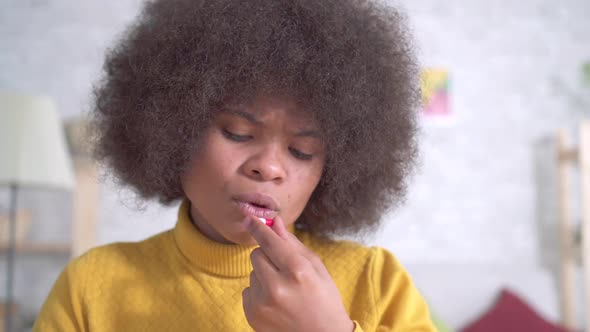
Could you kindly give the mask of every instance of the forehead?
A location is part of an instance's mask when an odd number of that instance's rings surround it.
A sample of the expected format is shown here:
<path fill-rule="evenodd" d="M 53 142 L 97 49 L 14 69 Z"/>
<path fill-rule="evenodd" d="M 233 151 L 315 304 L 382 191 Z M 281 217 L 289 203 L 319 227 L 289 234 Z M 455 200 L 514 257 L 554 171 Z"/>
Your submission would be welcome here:
<path fill-rule="evenodd" d="M 254 123 L 263 123 L 267 121 L 282 120 L 298 126 L 311 127 L 315 127 L 316 123 L 314 118 L 310 112 L 296 103 L 293 99 L 289 98 L 269 97 L 258 97 L 247 102 L 229 104 L 222 108 L 223 112 L 242 117 Z"/>

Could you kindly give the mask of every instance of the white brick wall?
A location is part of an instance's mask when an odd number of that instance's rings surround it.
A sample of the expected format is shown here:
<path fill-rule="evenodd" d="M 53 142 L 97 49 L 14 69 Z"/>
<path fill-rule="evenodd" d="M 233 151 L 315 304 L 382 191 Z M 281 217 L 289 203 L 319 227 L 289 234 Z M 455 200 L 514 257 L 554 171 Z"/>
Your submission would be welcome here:
<path fill-rule="evenodd" d="M 416 179 L 407 206 L 393 216 L 376 242 L 393 250 L 414 272 L 416 280 L 441 314 L 458 327 L 481 311 L 503 285 L 508 285 L 520 292 L 549 318 L 558 319 L 557 296 L 551 271 L 544 266 L 554 267 L 550 249 L 555 249 L 556 229 L 549 224 L 555 212 L 550 205 L 554 179 L 550 178 L 547 148 L 535 148 L 536 143 L 562 126 L 572 128 L 583 112 L 590 116 L 590 87 L 584 88 L 580 82 L 581 63 L 590 60 L 590 8 L 589 1 L 427 1 L 405 1 L 421 47 L 422 63 L 447 68 L 451 71 L 451 99 L 456 117 L 452 126 L 425 125 L 422 144 L 423 169 Z"/>
<path fill-rule="evenodd" d="M 367 242 L 390 248 L 408 267 L 418 285 L 442 316 L 455 326 L 462 326 L 489 305 L 500 287 L 507 285 L 519 292 L 549 318 L 558 319 L 557 296 L 551 269 L 555 262 L 551 258 L 555 242 L 552 223 L 551 178 L 547 176 L 547 149 L 535 148 L 535 143 L 561 126 L 572 128 L 582 114 L 590 115 L 590 87 L 583 87 L 579 79 L 581 62 L 590 61 L 590 0 L 458 1 L 413 0 L 400 3 L 408 10 L 420 47 L 421 62 L 426 66 L 447 68 L 451 74 L 451 99 L 454 116 L 452 123 L 442 126 L 424 122 L 422 139 L 422 169 L 412 183 L 407 205 L 387 218 L 387 224 L 379 235 Z M 140 0 L 94 1 L 54 0 L 0 0 L 0 89 L 51 94 L 56 99 L 64 118 L 75 116 L 88 109 L 88 92 L 100 68 L 104 49 L 136 14 Z M 172 226 L 176 210 L 151 205 L 141 214 L 122 206 L 115 189 L 107 184 L 104 191 L 101 214 L 100 243 L 140 239 Z M 31 308 L 39 305 L 35 295 Z"/>

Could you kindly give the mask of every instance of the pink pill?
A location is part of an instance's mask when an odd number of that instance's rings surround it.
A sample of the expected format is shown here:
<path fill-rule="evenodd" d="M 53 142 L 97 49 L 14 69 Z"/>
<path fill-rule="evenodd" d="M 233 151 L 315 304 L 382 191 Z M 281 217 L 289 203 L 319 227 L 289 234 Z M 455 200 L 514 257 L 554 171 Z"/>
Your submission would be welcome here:
<path fill-rule="evenodd" d="M 257 218 L 264 224 L 270 227 L 272 227 L 274 223 L 275 222 L 271 219 L 267 219 L 258 217 L 260 218 Z"/>

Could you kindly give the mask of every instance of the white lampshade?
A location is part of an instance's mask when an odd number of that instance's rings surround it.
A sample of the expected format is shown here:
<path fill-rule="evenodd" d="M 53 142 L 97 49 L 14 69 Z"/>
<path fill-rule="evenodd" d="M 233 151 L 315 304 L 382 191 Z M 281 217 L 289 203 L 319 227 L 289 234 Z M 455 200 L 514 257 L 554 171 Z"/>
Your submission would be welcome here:
<path fill-rule="evenodd" d="M 59 189 L 72 189 L 74 185 L 74 179 L 71 160 L 66 144 L 65 135 L 55 105 L 49 97 L 11 94 L 0 92 L 0 185 L 8 185 L 13 184 L 21 186 L 49 187 Z"/>

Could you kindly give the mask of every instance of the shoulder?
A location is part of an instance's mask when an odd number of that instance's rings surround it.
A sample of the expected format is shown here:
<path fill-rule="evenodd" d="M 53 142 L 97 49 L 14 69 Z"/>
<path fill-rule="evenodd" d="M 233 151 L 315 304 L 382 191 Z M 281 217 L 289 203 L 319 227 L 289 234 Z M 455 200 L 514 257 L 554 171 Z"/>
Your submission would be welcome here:
<path fill-rule="evenodd" d="M 332 240 L 312 235 L 308 233 L 299 231 L 295 233 L 302 242 L 317 255 L 320 257 L 330 272 L 336 274 L 345 274 L 349 277 L 362 274 L 366 277 L 375 277 L 375 274 L 405 274 L 405 271 L 397 259 L 391 252 L 384 248 L 376 246 L 366 246 L 356 242 L 347 240 Z"/>
<path fill-rule="evenodd" d="M 119 242 L 98 246 L 89 250 L 85 253 L 74 259 L 69 263 L 67 269 L 77 275 L 83 274 L 87 275 L 91 278 L 97 274 L 104 275 L 141 270 L 147 267 L 151 264 L 162 260 L 166 260 L 170 252 L 172 238 L 170 231 L 165 231 L 144 240 L 137 242 Z"/>

